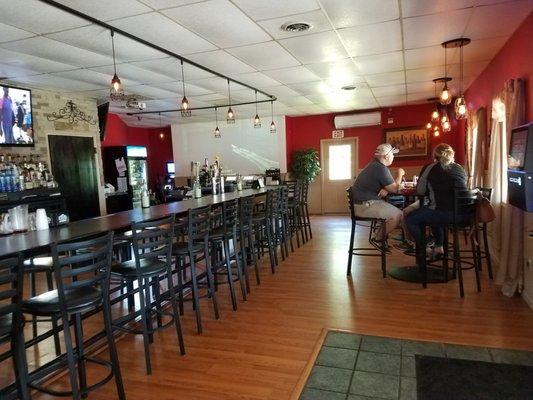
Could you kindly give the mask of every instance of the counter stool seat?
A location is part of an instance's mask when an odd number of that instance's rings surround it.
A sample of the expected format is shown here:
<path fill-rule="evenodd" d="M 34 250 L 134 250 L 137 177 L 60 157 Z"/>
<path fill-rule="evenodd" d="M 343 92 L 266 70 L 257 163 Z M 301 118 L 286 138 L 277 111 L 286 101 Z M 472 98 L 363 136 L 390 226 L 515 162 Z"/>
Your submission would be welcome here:
<path fill-rule="evenodd" d="M 57 290 L 53 290 L 41 294 L 23 301 L 22 306 L 23 312 L 39 316 L 49 316 L 54 314 L 58 314 L 61 312 L 59 300 L 59 295 Z M 66 309 L 70 312 L 79 312 L 87 308 L 92 308 L 96 306 L 101 302 L 102 296 L 101 290 L 91 287 L 83 287 L 83 288 L 68 290 L 65 291 L 65 303 Z"/>
<path fill-rule="evenodd" d="M 189 253 L 189 248 L 187 243 L 185 242 L 180 242 L 173 244 L 172 250 L 172 254 L 181 256 L 186 255 Z M 197 244 L 193 244 L 192 249 L 193 254 L 199 253 L 204 251 L 204 245 L 203 243 L 199 243 Z"/>
<path fill-rule="evenodd" d="M 148 278 L 162 274 L 166 273 L 166 262 L 153 258 L 150 259 L 144 258 L 139 260 L 140 268 L 142 268 L 142 277 Z M 111 276 L 119 276 L 125 279 L 131 279 L 138 280 L 138 273 L 136 267 L 135 259 L 127 261 L 120 263 L 113 263 L 111 267 Z"/>

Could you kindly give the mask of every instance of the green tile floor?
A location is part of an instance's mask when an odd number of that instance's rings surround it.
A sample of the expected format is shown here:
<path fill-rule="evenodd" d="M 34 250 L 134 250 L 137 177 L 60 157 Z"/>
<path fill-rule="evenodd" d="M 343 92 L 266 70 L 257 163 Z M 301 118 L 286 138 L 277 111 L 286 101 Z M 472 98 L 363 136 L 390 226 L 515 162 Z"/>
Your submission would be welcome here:
<path fill-rule="evenodd" d="M 404 340 L 330 331 L 327 335 L 301 396 L 299 400 L 362 400 L 379 399 L 408 400 L 417 398 L 416 385 L 415 354 L 481 361 L 527 365 L 533 366 L 533 352 L 454 345 L 439 343 Z"/>

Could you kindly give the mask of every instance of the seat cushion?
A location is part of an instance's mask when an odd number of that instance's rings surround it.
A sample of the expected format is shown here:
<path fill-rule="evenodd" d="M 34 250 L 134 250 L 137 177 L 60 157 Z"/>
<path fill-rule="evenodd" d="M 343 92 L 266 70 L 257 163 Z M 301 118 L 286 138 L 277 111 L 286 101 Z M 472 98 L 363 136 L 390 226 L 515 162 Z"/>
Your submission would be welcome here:
<path fill-rule="evenodd" d="M 142 273 L 142 276 L 147 277 L 154 276 L 166 272 L 166 263 L 158 259 L 153 258 L 149 259 L 140 259 L 140 265 Z M 111 267 L 111 274 L 115 276 L 120 276 L 124 278 L 137 279 L 137 274 L 135 260 L 130 260 L 125 262 L 117 263 L 113 263 Z"/>
<path fill-rule="evenodd" d="M 52 290 L 26 300 L 22 301 L 22 309 L 24 313 L 40 316 L 46 316 L 59 313 L 60 311 L 58 290 Z M 66 291 L 65 295 L 66 307 L 69 312 L 74 312 L 98 306 L 101 302 L 102 296 L 101 290 L 91 287 L 83 287 Z"/>
<path fill-rule="evenodd" d="M 172 247 L 172 251 L 173 255 L 177 255 L 179 256 L 186 255 L 189 253 L 189 249 L 188 244 L 187 242 L 176 242 L 178 243 L 174 243 Z M 204 251 L 204 246 L 203 242 L 201 243 L 197 243 L 193 244 L 192 249 L 193 254 L 199 253 Z"/>

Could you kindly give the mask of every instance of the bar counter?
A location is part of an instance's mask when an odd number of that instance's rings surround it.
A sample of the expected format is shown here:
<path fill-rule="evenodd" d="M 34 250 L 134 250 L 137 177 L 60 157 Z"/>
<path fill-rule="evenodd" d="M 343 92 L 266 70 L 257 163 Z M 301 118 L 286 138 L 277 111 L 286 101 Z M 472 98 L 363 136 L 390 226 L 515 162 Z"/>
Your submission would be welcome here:
<path fill-rule="evenodd" d="M 70 240 L 109 231 L 119 231 L 129 229 L 132 222 L 138 222 L 175 214 L 185 213 L 190 209 L 219 204 L 225 201 L 243 197 L 265 194 L 269 188 L 251 189 L 201 197 L 197 199 L 189 199 L 177 202 L 162 204 L 143 209 L 135 209 L 98 217 L 72 222 L 67 225 L 46 230 L 33 231 L 13 234 L 0 238 L 0 258 L 10 256 L 22 252 L 27 255 L 41 251 L 47 248 L 54 242 Z"/>

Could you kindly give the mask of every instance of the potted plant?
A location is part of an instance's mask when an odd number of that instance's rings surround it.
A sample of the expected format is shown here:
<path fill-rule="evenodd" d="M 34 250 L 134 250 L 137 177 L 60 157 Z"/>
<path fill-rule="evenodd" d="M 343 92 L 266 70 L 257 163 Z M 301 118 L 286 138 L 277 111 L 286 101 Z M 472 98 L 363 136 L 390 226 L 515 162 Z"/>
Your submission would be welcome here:
<path fill-rule="evenodd" d="M 291 166 L 291 170 L 295 178 L 308 181 L 310 183 L 314 181 L 316 177 L 320 174 L 321 170 L 320 162 L 319 158 L 318 151 L 314 149 L 308 149 L 304 150 L 299 150 L 294 152 L 293 156 L 293 160 Z"/>

